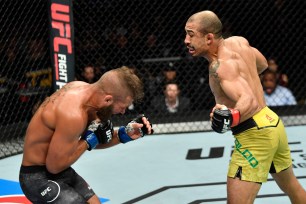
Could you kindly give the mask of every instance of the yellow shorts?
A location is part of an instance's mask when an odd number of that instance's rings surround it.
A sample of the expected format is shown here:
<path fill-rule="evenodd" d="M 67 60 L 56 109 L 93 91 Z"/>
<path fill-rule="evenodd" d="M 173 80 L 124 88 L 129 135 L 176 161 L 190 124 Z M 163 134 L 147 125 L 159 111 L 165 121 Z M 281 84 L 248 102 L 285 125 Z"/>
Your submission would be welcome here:
<path fill-rule="evenodd" d="M 253 116 L 256 126 L 235 135 L 235 145 L 231 160 L 229 165 L 228 176 L 232 178 L 238 177 L 242 180 L 256 182 L 266 182 L 271 167 L 271 173 L 277 173 L 290 167 L 292 163 L 287 137 L 284 126 L 278 115 L 267 107 L 266 107 L 260 111 L 260 112 Z"/>

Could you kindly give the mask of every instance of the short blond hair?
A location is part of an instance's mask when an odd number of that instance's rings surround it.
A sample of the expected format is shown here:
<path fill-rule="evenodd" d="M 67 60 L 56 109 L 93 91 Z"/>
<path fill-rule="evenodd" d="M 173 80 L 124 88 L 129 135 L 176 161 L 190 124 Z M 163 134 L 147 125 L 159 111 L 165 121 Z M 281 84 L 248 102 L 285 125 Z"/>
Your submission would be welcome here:
<path fill-rule="evenodd" d="M 102 75 L 98 82 L 102 89 L 107 93 L 112 95 L 116 98 L 124 98 L 128 95 L 132 97 L 135 103 L 140 102 L 141 102 L 144 96 L 143 87 L 143 83 L 141 80 L 135 73 L 132 69 L 126 66 L 123 66 L 118 68 L 110 70 Z"/>

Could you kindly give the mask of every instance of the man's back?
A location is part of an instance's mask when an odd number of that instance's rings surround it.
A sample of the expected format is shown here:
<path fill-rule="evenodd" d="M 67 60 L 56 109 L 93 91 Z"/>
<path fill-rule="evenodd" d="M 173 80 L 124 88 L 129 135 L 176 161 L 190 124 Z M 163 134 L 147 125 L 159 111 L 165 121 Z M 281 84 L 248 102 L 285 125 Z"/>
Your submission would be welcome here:
<path fill-rule="evenodd" d="M 238 96 L 230 96 L 224 93 L 234 81 L 238 81 L 242 84 L 244 89 L 243 94 L 247 96 L 252 99 L 253 106 L 256 106 L 258 111 L 265 107 L 265 103 L 262 89 L 260 80 L 258 76 L 258 72 L 256 64 L 256 56 L 253 49 L 245 38 L 234 36 L 236 37 L 231 37 L 224 40 L 220 43 L 218 51 L 218 60 L 219 66 L 214 70 L 215 63 L 211 63 L 210 74 L 210 85 L 215 97 L 217 103 L 226 105 L 228 107 L 235 107 L 238 98 L 240 93 L 237 92 Z M 236 87 L 237 89 L 243 87 Z"/>
<path fill-rule="evenodd" d="M 64 119 L 66 113 L 71 114 L 76 114 L 74 115 L 82 119 L 82 114 L 80 94 L 76 94 L 77 90 L 83 89 L 80 87 L 86 83 L 80 82 L 73 82 L 62 89 L 56 92 L 45 100 L 41 105 L 34 115 L 30 122 L 28 129 L 26 133 L 24 154 L 23 161 L 23 165 L 44 165 L 49 146 L 55 131 L 61 127 L 57 127 L 58 121 Z M 68 128 L 69 121 L 66 121 Z M 84 121 L 88 119 L 84 117 Z"/>

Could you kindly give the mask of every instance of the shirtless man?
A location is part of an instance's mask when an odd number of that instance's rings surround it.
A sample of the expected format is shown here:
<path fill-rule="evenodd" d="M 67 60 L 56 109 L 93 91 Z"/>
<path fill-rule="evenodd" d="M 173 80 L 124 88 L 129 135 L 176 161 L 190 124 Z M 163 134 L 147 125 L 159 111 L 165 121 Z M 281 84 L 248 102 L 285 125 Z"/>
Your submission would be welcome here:
<path fill-rule="evenodd" d="M 96 83 L 90 84 L 79 81 L 75 81 L 68 84 L 45 100 L 36 112 L 29 124 L 25 138 L 23 158 L 19 178 L 22 190 L 28 199 L 34 203 L 51 203 L 76 204 L 88 203 L 93 204 L 100 203 L 99 199 L 91 188 L 82 177 L 77 174 L 70 166 L 77 161 L 86 150 L 91 150 L 95 148 L 106 148 L 121 143 L 125 143 L 139 138 L 147 134 L 154 133 L 150 123 L 146 117 L 142 115 L 133 120 L 125 126 L 120 127 L 118 131 L 114 131 L 110 118 L 112 114 L 124 114 L 126 109 L 132 102 L 136 102 L 142 99 L 143 95 L 143 85 L 139 78 L 126 67 L 122 67 L 106 72 Z"/>
<path fill-rule="evenodd" d="M 235 138 L 235 147 L 229 167 L 227 178 L 227 199 L 229 204 L 248 204 L 253 203 L 262 183 L 267 181 L 269 171 L 280 188 L 289 196 L 292 203 L 305 203 L 306 199 L 306 193 L 294 175 L 292 168 L 292 162 L 286 134 L 283 123 L 277 115 L 267 107 L 264 98 L 263 89 L 258 75 L 264 71 L 268 66 L 265 57 L 255 48 L 250 46 L 246 38 L 234 36 L 226 39 L 222 39 L 222 24 L 216 14 L 210 11 L 202 11 L 191 16 L 186 23 L 185 28 L 186 34 L 185 43 L 191 55 L 203 57 L 209 61 L 209 84 L 214 95 L 216 104 L 210 115 L 211 119 L 212 129 L 219 133 L 223 133 L 231 129 Z"/>

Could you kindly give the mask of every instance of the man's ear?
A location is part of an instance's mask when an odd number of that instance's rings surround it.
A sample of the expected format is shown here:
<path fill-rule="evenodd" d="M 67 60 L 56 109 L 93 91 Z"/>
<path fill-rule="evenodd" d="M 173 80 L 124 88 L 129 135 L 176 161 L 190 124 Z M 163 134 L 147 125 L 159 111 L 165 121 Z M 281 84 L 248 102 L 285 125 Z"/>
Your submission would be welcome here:
<path fill-rule="evenodd" d="M 206 36 L 207 40 L 207 44 L 210 45 L 213 43 L 214 35 L 213 33 L 208 33 Z"/>
<path fill-rule="evenodd" d="M 104 99 L 105 103 L 107 103 L 109 105 L 113 104 L 113 96 L 111 95 L 106 95 Z"/>

